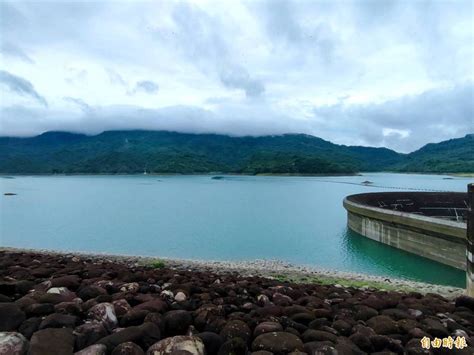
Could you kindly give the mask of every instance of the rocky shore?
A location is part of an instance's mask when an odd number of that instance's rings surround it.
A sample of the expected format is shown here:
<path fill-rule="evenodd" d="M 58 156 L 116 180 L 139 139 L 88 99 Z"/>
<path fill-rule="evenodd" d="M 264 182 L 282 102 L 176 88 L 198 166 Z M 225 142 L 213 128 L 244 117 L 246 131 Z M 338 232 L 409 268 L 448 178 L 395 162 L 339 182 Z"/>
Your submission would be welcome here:
<path fill-rule="evenodd" d="M 0 354 L 76 354 L 87 355 L 112 354 L 194 354 L 198 355 L 251 354 L 259 355 L 274 354 L 468 354 L 474 354 L 474 299 L 458 295 L 455 289 L 450 299 L 439 294 L 376 288 L 296 282 L 290 277 L 258 277 L 258 268 L 228 268 L 219 272 L 219 265 L 209 265 L 147 262 L 143 259 L 1 250 L 0 255 Z M 429 340 L 430 350 L 421 348 L 422 340 Z M 458 340 L 454 345 L 448 339 Z"/>

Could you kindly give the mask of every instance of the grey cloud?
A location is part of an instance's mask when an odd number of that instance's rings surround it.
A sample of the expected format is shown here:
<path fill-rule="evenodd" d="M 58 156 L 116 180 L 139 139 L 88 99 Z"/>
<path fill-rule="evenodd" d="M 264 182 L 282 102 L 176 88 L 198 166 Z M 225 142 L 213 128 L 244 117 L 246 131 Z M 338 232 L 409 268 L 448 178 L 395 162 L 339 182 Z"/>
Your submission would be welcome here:
<path fill-rule="evenodd" d="M 64 97 L 63 100 L 67 102 L 70 102 L 78 106 L 82 111 L 90 113 L 92 109 L 91 108 L 84 100 L 78 98 L 68 97 Z"/>
<path fill-rule="evenodd" d="M 1 135 L 29 136 L 52 130 L 62 130 L 79 133 L 96 134 L 106 130 L 146 129 L 153 130 L 167 130 L 188 133 L 213 133 L 237 136 L 250 135 L 254 136 L 272 134 L 296 133 L 309 130 L 305 123 L 298 123 L 291 126 L 287 117 L 279 115 L 265 107 L 255 108 L 251 106 L 245 108 L 230 105 L 220 107 L 215 112 L 192 106 L 171 106 L 158 109 L 146 109 L 137 106 L 113 105 L 112 106 L 94 107 L 88 112 L 82 112 L 61 111 L 27 108 L 17 106 L 2 108 L 0 112 L 3 118 Z M 23 125 L 17 125 L 18 121 L 22 121 Z M 66 114 L 69 120 L 63 119 Z"/>
<path fill-rule="evenodd" d="M 11 91 L 23 96 L 28 96 L 34 99 L 38 102 L 45 106 L 49 106 L 46 101 L 34 88 L 31 82 L 21 77 L 12 74 L 4 70 L 0 70 L 0 83 L 4 84 Z"/>
<path fill-rule="evenodd" d="M 221 73 L 220 78 L 221 81 L 226 87 L 244 90 L 247 97 L 257 97 L 264 93 L 265 89 L 263 83 L 257 80 L 250 78 L 250 76 L 246 70 L 242 68 L 234 68 L 225 71 Z"/>
<path fill-rule="evenodd" d="M 353 141 L 361 137 L 361 144 L 376 146 L 387 146 L 402 152 L 414 150 L 431 141 L 441 141 L 456 136 L 461 136 L 474 131 L 474 109 L 472 103 L 474 99 L 474 85 L 471 81 L 464 84 L 446 88 L 430 90 L 418 95 L 406 96 L 377 104 L 346 104 L 340 103 L 336 105 L 318 107 L 314 109 L 315 116 L 318 120 L 320 128 L 324 130 L 332 140 L 339 140 L 341 136 L 352 137 Z M 409 133 L 409 137 L 404 137 L 396 131 L 405 131 Z M 384 129 L 393 132 L 383 136 Z"/>
<path fill-rule="evenodd" d="M 244 91 L 247 97 L 256 97 L 261 95 L 265 90 L 263 82 L 251 77 L 247 69 L 238 63 L 235 59 L 238 55 L 233 53 L 228 42 L 229 38 L 224 38 L 225 29 L 224 24 L 214 17 L 212 17 L 205 12 L 190 4 L 186 3 L 180 3 L 175 8 L 173 12 L 173 18 L 176 28 L 173 39 L 181 44 L 179 48 L 189 59 L 193 63 L 201 70 L 207 74 L 211 72 L 217 72 L 218 79 L 227 87 L 233 89 L 240 89 Z"/>
<path fill-rule="evenodd" d="M 159 85 L 156 83 L 152 81 L 148 80 L 144 80 L 136 83 L 133 93 L 143 92 L 149 94 L 153 94 L 157 93 L 159 89 Z"/>
<path fill-rule="evenodd" d="M 263 2 L 264 9 L 262 9 L 264 14 L 265 24 L 269 35 L 273 37 L 279 37 L 290 43 L 300 42 L 304 36 L 302 29 L 295 15 L 296 9 L 295 4 L 287 0 L 272 0 Z"/>
<path fill-rule="evenodd" d="M 425 144 L 462 136 L 473 131 L 473 120 L 474 114 L 472 104 L 474 83 L 467 84 L 441 90 L 433 90 L 417 95 L 389 101 L 375 105 L 341 104 L 314 108 L 315 117 L 310 120 L 302 120 L 282 114 L 270 108 L 265 102 L 243 105 L 226 101 L 217 101 L 213 111 L 191 106 L 171 106 L 158 109 L 145 109 L 135 106 L 117 106 L 93 107 L 88 111 L 68 113 L 69 120 L 63 121 L 64 112 L 9 107 L 2 110 L 4 119 L 2 135 L 30 135 L 49 130 L 59 129 L 92 134 L 114 129 L 141 129 L 170 130 L 191 133 L 214 133 L 238 136 L 247 135 L 262 135 L 292 133 L 308 133 L 341 144 L 383 146 L 402 152 L 413 151 Z M 19 127 L 18 120 L 22 120 L 24 124 Z"/>
<path fill-rule="evenodd" d="M 113 70 L 109 68 L 107 68 L 105 69 L 111 83 L 115 85 L 120 85 L 126 87 L 129 85 L 127 83 L 120 74 Z"/>
<path fill-rule="evenodd" d="M 5 55 L 13 57 L 18 58 L 28 63 L 33 64 L 34 62 L 21 48 L 9 42 L 5 42 L 7 41 L 1 43 L 0 51 Z"/>

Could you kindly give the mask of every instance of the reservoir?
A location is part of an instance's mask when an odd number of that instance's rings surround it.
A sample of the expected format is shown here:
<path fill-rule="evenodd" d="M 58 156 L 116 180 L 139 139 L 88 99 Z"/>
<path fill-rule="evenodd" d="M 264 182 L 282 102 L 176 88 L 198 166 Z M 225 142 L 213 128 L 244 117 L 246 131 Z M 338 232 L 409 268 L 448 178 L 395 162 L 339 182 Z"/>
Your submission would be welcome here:
<path fill-rule="evenodd" d="M 214 180 L 211 176 L 16 176 L 12 178 L 0 177 L 0 242 L 2 246 L 33 248 L 210 260 L 238 260 L 277 259 L 297 264 L 336 270 L 371 274 L 465 287 L 465 275 L 463 271 L 402 251 L 366 238 L 348 230 L 346 212 L 341 203 L 345 196 L 358 193 L 409 190 L 436 190 L 466 192 L 466 186 L 473 179 L 435 175 L 368 173 L 361 176 L 320 177 L 226 176 Z M 5 192 L 18 195 L 5 196 Z"/>

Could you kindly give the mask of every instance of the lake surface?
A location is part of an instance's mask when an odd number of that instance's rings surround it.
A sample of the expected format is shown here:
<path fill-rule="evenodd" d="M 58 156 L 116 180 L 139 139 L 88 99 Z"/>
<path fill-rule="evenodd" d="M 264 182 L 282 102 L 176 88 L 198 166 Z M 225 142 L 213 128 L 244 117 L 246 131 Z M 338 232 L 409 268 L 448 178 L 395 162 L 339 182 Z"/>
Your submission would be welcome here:
<path fill-rule="evenodd" d="M 400 188 L 466 191 L 466 186 L 473 179 L 461 178 L 446 179 L 438 175 L 387 174 L 379 173 L 360 176 L 321 177 L 227 176 L 218 180 L 203 176 L 26 176 L 11 178 L 0 178 L 0 244 L 4 246 L 156 256 L 178 258 L 222 260 L 278 259 L 294 263 L 330 269 L 381 275 L 464 287 L 465 282 L 464 272 L 378 243 L 349 231 L 346 226 L 346 212 L 342 206 L 342 199 L 349 194 L 374 191 L 393 191 L 389 187 Z M 359 185 L 366 180 L 372 181 L 374 186 Z M 17 196 L 2 196 L 7 192 L 14 192 Z"/>

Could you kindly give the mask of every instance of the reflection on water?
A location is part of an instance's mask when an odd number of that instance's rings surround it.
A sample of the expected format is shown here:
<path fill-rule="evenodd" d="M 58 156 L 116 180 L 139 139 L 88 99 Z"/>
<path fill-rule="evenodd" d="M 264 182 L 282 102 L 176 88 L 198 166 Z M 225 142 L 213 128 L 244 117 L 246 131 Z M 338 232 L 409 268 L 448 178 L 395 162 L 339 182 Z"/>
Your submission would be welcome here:
<path fill-rule="evenodd" d="M 344 241 L 347 257 L 353 259 L 348 262 L 352 265 L 364 265 L 364 272 L 367 272 L 367 265 L 371 265 L 375 274 L 377 270 L 382 269 L 395 276 L 416 280 L 423 280 L 430 283 L 439 283 L 461 287 L 465 287 L 465 272 L 452 267 L 435 262 L 375 241 L 361 235 L 347 228 L 344 235 Z"/>

